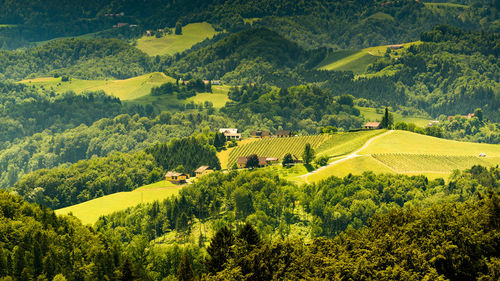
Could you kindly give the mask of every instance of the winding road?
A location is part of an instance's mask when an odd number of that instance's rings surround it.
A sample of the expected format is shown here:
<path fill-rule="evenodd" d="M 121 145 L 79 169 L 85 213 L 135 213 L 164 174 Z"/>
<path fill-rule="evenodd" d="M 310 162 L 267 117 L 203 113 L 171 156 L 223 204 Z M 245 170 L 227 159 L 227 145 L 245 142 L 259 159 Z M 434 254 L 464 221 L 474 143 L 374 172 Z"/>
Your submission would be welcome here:
<path fill-rule="evenodd" d="M 359 155 L 358 153 L 366 148 L 375 140 L 381 137 L 392 133 L 395 130 L 390 130 L 382 134 L 375 136 L 374 137 L 369 139 L 362 147 L 351 153 L 347 155 L 343 158 L 332 162 L 325 166 L 319 168 L 309 173 L 305 174 L 301 176 L 305 181 L 308 185 L 309 183 L 307 179 L 309 176 L 329 167 L 335 165 L 339 163 L 356 157 L 362 156 L 364 155 Z"/>

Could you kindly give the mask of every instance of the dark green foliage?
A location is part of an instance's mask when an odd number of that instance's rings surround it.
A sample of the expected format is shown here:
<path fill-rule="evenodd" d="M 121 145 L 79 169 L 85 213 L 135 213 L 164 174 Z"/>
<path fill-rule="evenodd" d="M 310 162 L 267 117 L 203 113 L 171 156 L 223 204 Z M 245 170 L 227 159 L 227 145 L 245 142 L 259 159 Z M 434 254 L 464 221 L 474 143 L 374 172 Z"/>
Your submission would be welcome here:
<path fill-rule="evenodd" d="M 191 263 L 189 255 L 186 251 L 182 256 L 177 275 L 178 280 L 181 281 L 190 281 L 194 280 L 194 274 Z"/>
<path fill-rule="evenodd" d="M 168 95 L 176 94 L 178 99 L 186 99 L 195 95 L 200 92 L 211 92 L 211 86 L 205 84 L 202 80 L 198 79 L 189 80 L 187 85 L 180 85 L 172 83 L 166 83 L 158 87 L 153 87 L 151 91 L 151 95 L 155 96 Z"/>
<path fill-rule="evenodd" d="M 210 244 L 207 249 L 208 257 L 205 264 L 207 272 L 212 273 L 216 273 L 220 271 L 224 268 L 227 261 L 232 257 L 233 253 L 232 247 L 235 242 L 235 238 L 233 233 L 228 227 L 224 226 L 216 232 L 212 239 Z"/>
<path fill-rule="evenodd" d="M 240 124 L 247 124 L 248 122 L 257 118 L 272 120 L 272 126 L 292 129 L 304 134 L 311 133 L 317 133 L 317 127 L 322 126 L 332 126 L 344 128 L 346 130 L 361 127 L 362 120 L 358 109 L 351 106 L 339 104 L 334 98 L 334 94 L 327 90 L 323 90 L 314 86 L 304 85 L 281 89 L 276 89 L 270 90 L 266 87 L 252 86 L 244 86 L 239 89 L 231 89 L 230 96 L 236 99 L 237 103 L 229 103 L 221 110 Z"/>
<path fill-rule="evenodd" d="M 251 169 L 259 167 L 259 157 L 255 154 L 253 154 L 247 157 L 246 167 Z"/>
<path fill-rule="evenodd" d="M 484 199 L 464 203 L 438 204 L 426 210 L 417 208 L 393 210 L 372 220 L 369 227 L 358 230 L 350 230 L 333 240 L 321 238 L 307 244 L 299 240 L 278 241 L 271 243 L 267 243 L 250 253 L 236 253 L 224 269 L 213 277 L 209 276 L 206 280 L 223 280 L 227 278 L 236 279 L 234 276 L 237 272 L 237 280 L 286 280 L 290 279 L 323 280 L 327 276 L 334 276 L 340 280 L 421 280 L 425 279 L 440 280 L 497 280 L 500 276 L 497 271 L 500 245 L 497 238 L 500 230 L 498 216 L 500 209 L 499 194 L 491 192 Z"/>
<path fill-rule="evenodd" d="M 28 201 L 40 204 L 56 209 L 72 205 L 109 194 L 122 191 L 130 191 L 143 185 L 157 181 L 161 179 L 161 175 L 157 170 L 153 157 L 142 152 L 141 153 L 131 154 L 115 153 L 107 157 L 81 161 L 68 167 L 62 167 L 49 170 L 40 170 L 24 176 L 15 184 L 14 189 Z"/>
<path fill-rule="evenodd" d="M 393 117 L 391 113 L 390 115 L 388 108 L 386 107 L 384 112 L 384 116 L 383 116 L 381 121 L 380 123 L 380 127 L 383 128 L 388 129 L 392 129 L 393 123 Z"/>
<path fill-rule="evenodd" d="M 132 270 L 132 265 L 131 265 L 129 260 L 127 258 L 121 265 L 119 268 L 119 275 L 117 280 L 120 281 L 132 281 L 136 280 L 134 277 Z"/>
<path fill-rule="evenodd" d="M 302 157 L 303 160 L 306 165 L 309 165 L 315 157 L 315 154 L 314 149 L 312 149 L 310 144 L 308 142 L 305 146 L 304 151 Z"/>
<path fill-rule="evenodd" d="M 216 149 L 220 149 L 225 146 L 226 140 L 226 138 L 224 134 L 225 133 L 217 132 L 214 135 L 214 140 L 213 142 Z"/>
<path fill-rule="evenodd" d="M 251 251 L 253 248 L 258 247 L 261 245 L 262 241 L 259 234 L 255 228 L 249 223 L 245 223 L 245 224 L 238 232 L 235 238 L 239 239 L 239 244 L 244 244 L 248 251 Z"/>
<path fill-rule="evenodd" d="M 294 159 L 292 157 L 290 153 L 287 153 L 284 157 L 282 161 L 282 165 L 285 166 L 289 165 L 294 163 Z"/>
<path fill-rule="evenodd" d="M 87 227 L 82 226 L 80 222 L 71 217 L 57 217 L 52 210 L 23 201 L 20 197 L 11 195 L 4 191 L 0 191 L 0 242 L 0 280 L 51 280 L 57 275 L 64 275 L 67 280 L 112 280 L 116 277 L 115 272 L 120 262 L 120 254 L 110 240 Z"/>
<path fill-rule="evenodd" d="M 194 175 L 194 171 L 202 165 L 206 165 L 218 170 L 220 169 L 220 165 L 214 146 L 210 145 L 207 139 L 203 137 L 188 137 L 190 138 L 176 139 L 172 139 L 169 143 L 159 144 L 147 149 L 147 152 L 153 156 L 160 167 L 167 171 L 175 169 L 177 166 L 181 165 L 185 168 L 185 172 L 191 175 Z"/>
<path fill-rule="evenodd" d="M 175 35 L 182 35 L 182 24 L 181 22 L 177 22 L 175 26 Z"/>
<path fill-rule="evenodd" d="M 70 76 L 75 78 L 90 79 L 107 78 L 124 79 L 144 74 L 151 71 L 151 62 L 149 57 L 137 49 L 122 41 L 114 39 L 73 39 L 55 40 L 43 45 L 22 51 L 0 51 L 0 73 L 2 73 L 2 77 L 19 80 L 27 77 L 30 75 L 34 76 L 47 75 L 52 76 L 57 73 L 66 77 Z"/>

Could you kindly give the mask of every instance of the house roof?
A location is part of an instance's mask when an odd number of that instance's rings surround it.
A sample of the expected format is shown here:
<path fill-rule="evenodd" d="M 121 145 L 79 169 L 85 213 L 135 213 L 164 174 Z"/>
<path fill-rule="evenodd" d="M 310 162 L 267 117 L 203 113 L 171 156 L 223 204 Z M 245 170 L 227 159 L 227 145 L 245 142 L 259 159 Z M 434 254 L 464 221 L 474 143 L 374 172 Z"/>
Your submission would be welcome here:
<path fill-rule="evenodd" d="M 202 173 L 207 170 L 211 169 L 210 166 L 201 166 L 194 172 L 197 173 Z"/>
<path fill-rule="evenodd" d="M 237 162 L 239 164 L 246 164 L 247 162 L 247 157 L 238 157 Z"/>
<path fill-rule="evenodd" d="M 367 122 L 365 125 L 365 127 L 378 127 L 380 126 L 380 122 Z"/>
<path fill-rule="evenodd" d="M 258 157 L 259 162 L 259 166 L 264 166 L 268 163 L 267 162 L 268 157 Z M 246 164 L 248 160 L 249 157 L 238 157 L 237 164 Z"/>
<path fill-rule="evenodd" d="M 234 128 L 223 128 L 219 129 L 220 134 L 221 133 L 228 134 L 236 134 L 238 133 L 238 129 Z"/>
<path fill-rule="evenodd" d="M 268 131 L 264 131 L 258 130 L 259 131 L 254 131 L 252 132 L 252 136 L 269 136 L 272 134 Z"/>
<path fill-rule="evenodd" d="M 179 176 L 186 175 L 186 174 L 173 171 L 168 171 L 165 175 L 165 177 Z"/>
<path fill-rule="evenodd" d="M 288 130 L 277 130 L 276 133 L 276 135 L 289 135 L 292 133 Z"/>

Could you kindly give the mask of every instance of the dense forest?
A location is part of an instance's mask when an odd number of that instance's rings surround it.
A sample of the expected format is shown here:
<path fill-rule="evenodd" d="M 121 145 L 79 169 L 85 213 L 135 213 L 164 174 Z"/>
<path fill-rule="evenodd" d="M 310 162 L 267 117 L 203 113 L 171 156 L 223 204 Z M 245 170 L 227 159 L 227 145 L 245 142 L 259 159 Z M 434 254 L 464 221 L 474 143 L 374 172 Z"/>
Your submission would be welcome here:
<path fill-rule="evenodd" d="M 377 253 L 387 253 L 377 258 L 384 260 L 384 266 L 374 262 L 372 267 L 365 263 L 364 272 L 355 272 L 336 265 L 331 270 L 344 268 L 343 274 L 355 274 L 369 276 L 378 272 L 397 270 L 388 280 L 404 280 L 409 276 L 440 276 L 457 280 L 457 276 L 470 276 L 475 279 L 482 275 L 494 274 L 495 260 L 499 245 L 492 240 L 499 230 L 498 223 L 493 223 L 498 210 L 499 169 L 476 166 L 466 171 L 455 173 L 448 184 L 441 180 L 430 181 L 422 176 L 412 177 L 366 173 L 361 176 L 350 176 L 343 179 L 332 177 L 316 185 L 308 185 L 300 188 L 268 172 L 260 171 L 227 174 L 217 173 L 203 178 L 182 190 L 178 197 L 157 203 L 140 206 L 102 218 L 96 224 L 97 229 L 111 236 L 117 235 L 124 244 L 135 243 L 138 238 L 152 241 L 171 232 L 177 233 L 176 238 L 191 242 L 195 250 L 200 245 L 206 245 L 210 229 L 217 230 L 226 224 L 231 229 L 242 229 L 244 222 L 250 223 L 259 233 L 262 244 L 252 248 L 256 252 L 238 256 L 238 240 L 234 238 L 220 238 L 230 244 L 217 245 L 215 251 L 227 251 L 217 254 L 219 269 L 211 272 L 223 275 L 216 280 L 223 280 L 232 274 L 242 274 L 253 281 L 252 274 L 289 274 L 284 277 L 299 274 L 278 268 L 283 260 L 272 262 L 273 256 L 266 256 L 275 250 L 290 261 L 302 255 L 295 255 L 292 244 L 302 251 L 317 243 L 324 243 L 333 249 L 344 249 L 340 252 L 322 251 L 321 255 L 328 255 L 331 263 L 341 263 L 348 259 L 353 270 L 362 264 L 360 245 L 374 247 L 370 260 L 376 259 Z M 477 227 L 469 233 L 476 233 L 480 228 L 486 240 L 478 237 L 488 249 L 469 252 L 466 242 L 469 232 L 464 230 L 458 238 L 454 236 L 460 227 L 467 227 Z M 166 277 L 175 272 L 169 263 L 166 269 L 160 267 L 150 254 L 142 268 L 160 279 Z M 199 247 L 192 258 L 193 268 L 199 274 L 204 272 Z M 419 250 L 411 252 L 419 256 L 395 254 L 408 251 L 399 248 L 414 247 L 411 241 L 419 239 Z M 304 273 L 315 274 L 317 266 L 323 268 L 318 272 L 330 267 L 305 263 Z M 449 245 L 441 253 L 425 254 L 436 245 Z M 418 268 L 403 264 L 410 259 L 423 259 Z M 209 245 L 205 271 L 210 272 L 210 256 L 214 246 Z M 200 227 L 200 237 L 195 240 L 186 237 L 191 232 L 198 231 Z M 370 235 L 372 228 L 381 230 L 385 235 Z M 478 195 L 489 194 L 489 199 L 477 201 Z M 220 233 L 215 233 L 210 243 L 214 243 Z M 474 256 L 479 253 L 486 255 L 484 259 Z M 390 270 L 386 264 L 389 260 L 393 263 Z M 313 241 L 306 244 L 297 238 Z M 389 239 L 395 239 L 398 243 L 389 243 Z M 466 255 L 472 255 L 468 264 Z M 444 226 L 448 232 L 441 232 Z M 156 247 L 151 241 L 152 250 Z M 159 254 L 155 250 L 151 255 Z M 323 237 L 337 238 L 332 240 Z"/>

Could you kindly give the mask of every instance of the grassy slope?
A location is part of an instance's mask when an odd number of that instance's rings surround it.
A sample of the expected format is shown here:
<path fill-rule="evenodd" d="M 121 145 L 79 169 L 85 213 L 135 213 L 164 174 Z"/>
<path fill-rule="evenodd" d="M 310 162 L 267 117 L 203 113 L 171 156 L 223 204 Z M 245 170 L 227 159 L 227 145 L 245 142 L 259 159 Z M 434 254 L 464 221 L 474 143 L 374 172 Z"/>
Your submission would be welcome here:
<path fill-rule="evenodd" d="M 400 122 L 413 123 L 418 126 L 423 127 L 425 127 L 431 120 L 427 118 L 423 117 L 405 117 L 398 113 L 393 113 L 395 123 Z M 369 121 L 379 121 L 382 119 L 383 113 L 376 113 L 376 109 L 374 108 L 362 107 L 357 107 L 360 111 L 361 115 L 363 115 L 366 120 Z"/>
<path fill-rule="evenodd" d="M 473 165 L 493 166 L 500 165 L 500 146 L 496 145 L 461 142 L 436 138 L 404 131 L 396 131 L 390 134 L 383 136 L 375 140 L 367 147 L 359 152 L 361 156 L 343 161 L 322 170 L 315 174 L 311 175 L 306 179 L 310 182 L 315 182 L 333 175 L 342 177 L 350 174 L 360 174 L 366 171 L 372 171 L 376 173 L 399 173 L 411 175 L 423 174 L 432 179 L 438 177 L 447 178 L 454 169 L 464 169 L 469 168 Z M 486 153 L 488 157 L 482 158 L 478 157 L 479 153 Z"/>
<path fill-rule="evenodd" d="M 203 22 L 204 23 L 195 23 L 189 24 L 183 27 L 183 35 L 176 35 L 172 33 L 171 35 L 166 35 L 160 38 L 156 38 L 155 36 L 145 36 L 139 39 L 138 39 L 136 47 L 150 56 L 163 55 L 171 55 L 182 52 L 190 48 L 194 45 L 208 38 L 212 38 L 216 33 L 211 24 Z"/>
<path fill-rule="evenodd" d="M 212 93 L 200 93 L 193 97 L 187 99 L 188 102 L 192 101 L 197 104 L 202 103 L 206 101 L 212 102 L 215 108 L 221 108 L 225 106 L 226 102 L 228 102 L 229 101 L 228 94 L 230 86 L 212 86 Z"/>
<path fill-rule="evenodd" d="M 94 224 L 100 216 L 107 215 L 117 211 L 120 211 L 130 207 L 135 206 L 141 203 L 147 203 L 159 200 L 162 200 L 178 193 L 181 187 L 164 181 L 162 181 L 157 183 L 141 187 L 131 192 L 122 192 L 116 193 L 95 199 L 65 208 L 56 210 L 56 214 L 67 214 L 71 213 L 78 218 L 85 224 Z"/>
<path fill-rule="evenodd" d="M 169 77 L 162 73 L 158 72 L 155 72 L 132 78 L 123 80 L 91 80 L 71 79 L 71 81 L 65 82 L 61 82 L 61 78 L 39 78 L 20 81 L 19 83 L 23 83 L 29 85 L 34 85 L 41 88 L 53 90 L 58 93 L 62 93 L 68 91 L 72 91 L 79 93 L 86 91 L 95 91 L 102 90 L 123 100 L 129 100 L 138 98 L 149 94 L 152 88 L 167 82 L 176 82 L 173 78 Z"/>
<path fill-rule="evenodd" d="M 221 166 L 222 169 L 228 169 L 229 159 L 229 158 L 231 151 L 240 146 L 242 146 L 251 142 L 257 141 L 259 139 L 253 138 L 247 138 L 249 139 L 244 139 L 238 142 L 238 146 L 226 149 L 219 152 L 217 152 L 217 156 L 219 159 Z"/>
<path fill-rule="evenodd" d="M 316 149 L 317 156 L 323 156 L 336 157 L 344 155 L 352 152 L 359 148 L 371 138 L 386 131 L 384 130 L 371 130 L 369 131 L 365 131 L 345 133 L 339 133 L 333 135 Z"/>

